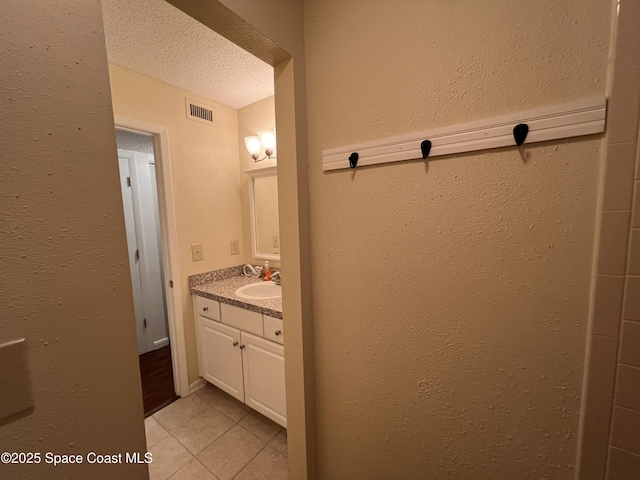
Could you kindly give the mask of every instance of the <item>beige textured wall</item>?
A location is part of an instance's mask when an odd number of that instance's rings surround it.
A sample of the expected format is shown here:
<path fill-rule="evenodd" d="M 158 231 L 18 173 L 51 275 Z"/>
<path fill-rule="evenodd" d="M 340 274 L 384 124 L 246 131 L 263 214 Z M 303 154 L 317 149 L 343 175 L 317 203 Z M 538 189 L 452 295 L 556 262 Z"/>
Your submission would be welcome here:
<path fill-rule="evenodd" d="M 271 0 L 267 2 L 260 0 L 218 0 L 218 2 L 231 10 L 245 21 L 258 30 L 294 58 L 302 67 L 304 64 L 304 25 L 303 18 L 304 2 L 299 0 Z M 299 87 L 304 87 L 304 77 L 298 78 Z M 168 3 L 180 3 L 182 0 L 172 0 Z M 305 108 L 302 104 L 297 108 Z M 304 104 L 304 100 L 299 103 Z"/>
<path fill-rule="evenodd" d="M 110 64 L 109 69 L 114 109 L 116 114 L 165 126 L 168 130 L 180 265 L 179 279 L 173 279 L 182 282 L 183 294 L 182 308 L 187 349 L 189 383 L 198 380 L 197 351 L 193 313 L 192 298 L 189 293 L 187 277 L 194 274 L 244 263 L 247 249 L 243 241 L 243 234 L 240 174 L 238 166 L 238 136 L 237 111 L 231 108 L 123 68 Z M 185 97 L 204 102 L 214 108 L 214 126 L 187 119 L 185 112 Z M 191 248 L 193 243 L 203 243 L 204 261 L 193 261 Z M 240 240 L 241 255 L 231 255 L 229 241 Z"/>
<path fill-rule="evenodd" d="M 446 478 L 457 479 L 574 478 L 590 288 L 601 136 L 525 147 L 526 163 L 515 148 L 420 161 L 323 174 L 321 149 L 494 116 L 605 93 L 611 2 L 552 1 L 424 2 L 353 2 L 309 0 L 305 2 L 309 162 L 319 478 Z"/>
<path fill-rule="evenodd" d="M 0 3 L 0 86 L 0 127 L 3 133 L 0 145 L 0 246 L 0 343 L 23 336 L 27 338 L 35 407 L 34 413 L 0 428 L 0 450 L 66 454 L 95 452 L 110 453 L 145 450 L 142 402 L 122 208 L 109 86 L 99 1 L 59 0 L 55 2 L 26 1 Z M 54 467 L 44 464 L 16 466 L 0 465 L 0 479 L 62 478 L 77 479 L 98 478 L 147 479 L 146 465 L 101 466 L 87 464 Z"/>
<path fill-rule="evenodd" d="M 244 244 L 246 248 L 246 256 L 249 261 L 260 265 L 265 261 L 252 258 L 251 243 L 251 233 L 248 186 L 249 180 L 248 176 L 245 172 L 249 170 L 277 165 L 277 159 L 267 159 L 259 163 L 255 163 L 245 148 L 244 137 L 256 135 L 261 131 L 275 129 L 275 111 L 274 96 L 259 101 L 238 110 L 238 137 L 241 179 L 242 187 L 242 204 L 244 235 Z M 274 266 L 279 266 L 279 262 L 270 262 Z M 277 200 L 277 190 L 274 194 Z"/>

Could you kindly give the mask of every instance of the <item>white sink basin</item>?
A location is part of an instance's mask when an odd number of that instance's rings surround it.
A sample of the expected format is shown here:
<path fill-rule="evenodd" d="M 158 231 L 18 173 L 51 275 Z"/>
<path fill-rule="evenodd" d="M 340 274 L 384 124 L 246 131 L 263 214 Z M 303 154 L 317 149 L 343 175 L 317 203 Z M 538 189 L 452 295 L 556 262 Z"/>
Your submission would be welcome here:
<path fill-rule="evenodd" d="M 242 298 L 262 300 L 268 299 L 272 299 L 281 297 L 281 286 L 271 282 L 263 282 L 259 283 L 255 283 L 243 286 L 236 290 L 236 295 Z"/>

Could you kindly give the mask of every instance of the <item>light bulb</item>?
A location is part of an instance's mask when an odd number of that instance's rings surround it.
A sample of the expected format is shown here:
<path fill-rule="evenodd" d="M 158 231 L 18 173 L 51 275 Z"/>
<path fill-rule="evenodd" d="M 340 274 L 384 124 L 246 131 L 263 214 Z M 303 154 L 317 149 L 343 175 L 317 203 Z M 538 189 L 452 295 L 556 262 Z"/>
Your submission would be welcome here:
<path fill-rule="evenodd" d="M 276 138 L 274 132 L 270 131 L 264 131 L 259 133 L 261 143 L 266 150 L 273 150 L 276 144 Z"/>
<path fill-rule="evenodd" d="M 245 137 L 245 144 L 247 149 L 251 156 L 257 158 L 261 148 L 261 144 L 259 138 L 256 136 Z"/>

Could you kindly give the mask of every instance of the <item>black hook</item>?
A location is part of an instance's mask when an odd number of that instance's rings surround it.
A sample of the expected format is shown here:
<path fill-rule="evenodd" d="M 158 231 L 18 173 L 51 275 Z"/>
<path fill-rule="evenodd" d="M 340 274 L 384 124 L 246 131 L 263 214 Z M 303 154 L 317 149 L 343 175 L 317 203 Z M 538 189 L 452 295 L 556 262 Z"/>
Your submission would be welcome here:
<path fill-rule="evenodd" d="M 349 162 L 350 168 L 354 169 L 357 165 L 358 159 L 359 159 L 359 155 L 357 152 L 353 152 L 349 157 Z"/>
<path fill-rule="evenodd" d="M 527 124 L 522 123 L 514 126 L 513 132 L 514 138 L 517 146 L 521 146 L 525 142 L 529 129 Z"/>
<path fill-rule="evenodd" d="M 429 140 L 426 140 L 422 141 L 420 146 L 422 154 L 422 158 L 425 159 L 428 157 L 432 146 L 432 142 Z"/>

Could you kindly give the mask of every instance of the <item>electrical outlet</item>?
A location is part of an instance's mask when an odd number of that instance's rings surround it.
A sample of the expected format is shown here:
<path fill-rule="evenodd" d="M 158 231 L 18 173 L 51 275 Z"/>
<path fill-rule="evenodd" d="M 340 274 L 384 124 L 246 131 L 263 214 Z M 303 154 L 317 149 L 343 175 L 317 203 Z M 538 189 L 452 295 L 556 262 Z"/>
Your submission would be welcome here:
<path fill-rule="evenodd" d="M 279 248 L 279 235 L 273 235 L 272 240 L 272 244 L 273 248 Z"/>
<path fill-rule="evenodd" d="M 230 251 L 231 255 L 235 255 L 239 254 L 239 241 L 237 240 L 232 240 L 234 241 L 230 241 Z"/>
<path fill-rule="evenodd" d="M 203 252 L 203 248 L 202 244 L 193 244 L 191 245 L 192 251 L 192 257 L 193 261 L 196 261 L 203 260 L 204 257 Z"/>

